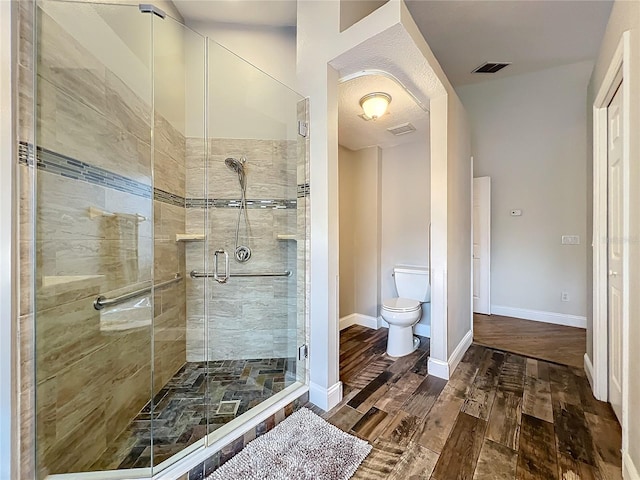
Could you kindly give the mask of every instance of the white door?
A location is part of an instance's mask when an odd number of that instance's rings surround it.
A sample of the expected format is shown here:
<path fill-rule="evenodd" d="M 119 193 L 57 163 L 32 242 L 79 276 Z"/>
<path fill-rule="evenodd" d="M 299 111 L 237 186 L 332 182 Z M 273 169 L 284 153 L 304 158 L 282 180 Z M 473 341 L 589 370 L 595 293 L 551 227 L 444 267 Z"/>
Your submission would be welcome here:
<path fill-rule="evenodd" d="M 607 198 L 608 224 L 607 232 L 608 244 L 608 302 L 609 374 L 609 401 L 620 422 L 622 418 L 622 326 L 623 282 L 623 251 L 623 145 L 622 112 L 622 88 L 619 87 L 608 108 L 608 194 Z"/>
<path fill-rule="evenodd" d="M 490 192 L 491 188 L 490 177 L 479 177 L 473 179 L 473 309 L 474 313 L 490 314 Z"/>

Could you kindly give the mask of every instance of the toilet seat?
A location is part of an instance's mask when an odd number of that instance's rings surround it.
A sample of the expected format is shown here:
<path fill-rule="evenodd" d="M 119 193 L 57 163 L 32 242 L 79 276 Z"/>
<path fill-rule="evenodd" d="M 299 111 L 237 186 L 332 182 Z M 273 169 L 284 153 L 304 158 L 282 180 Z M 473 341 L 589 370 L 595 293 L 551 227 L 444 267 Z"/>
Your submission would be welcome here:
<path fill-rule="evenodd" d="M 390 312 L 402 313 L 409 312 L 413 312 L 419 310 L 421 306 L 420 302 L 416 300 L 403 298 L 392 298 L 384 301 L 382 307 L 386 310 Z"/>

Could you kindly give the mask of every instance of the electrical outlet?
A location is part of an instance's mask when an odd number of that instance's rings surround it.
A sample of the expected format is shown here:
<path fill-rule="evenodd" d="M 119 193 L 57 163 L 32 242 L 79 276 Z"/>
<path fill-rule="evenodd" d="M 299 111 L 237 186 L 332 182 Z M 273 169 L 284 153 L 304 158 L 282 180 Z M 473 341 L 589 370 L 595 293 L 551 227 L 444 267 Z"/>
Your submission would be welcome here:
<path fill-rule="evenodd" d="M 561 240 L 562 245 L 579 245 L 580 243 L 580 237 L 577 235 L 562 235 Z"/>
<path fill-rule="evenodd" d="M 570 300 L 569 295 L 569 293 L 565 291 L 564 291 L 562 292 L 561 293 L 561 300 L 564 302 L 568 302 Z"/>

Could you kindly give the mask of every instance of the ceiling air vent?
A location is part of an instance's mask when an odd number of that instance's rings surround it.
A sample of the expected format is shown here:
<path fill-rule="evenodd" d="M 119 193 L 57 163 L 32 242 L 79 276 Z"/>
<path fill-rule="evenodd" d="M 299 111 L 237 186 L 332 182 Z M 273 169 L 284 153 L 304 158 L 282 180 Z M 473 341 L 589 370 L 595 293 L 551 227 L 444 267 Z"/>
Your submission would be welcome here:
<path fill-rule="evenodd" d="M 407 134 L 416 131 L 416 128 L 410 123 L 405 123 L 400 125 L 393 127 L 388 128 L 387 131 L 397 136 Z"/>
<path fill-rule="evenodd" d="M 487 62 L 472 71 L 472 73 L 495 73 L 510 65 L 510 62 Z"/>

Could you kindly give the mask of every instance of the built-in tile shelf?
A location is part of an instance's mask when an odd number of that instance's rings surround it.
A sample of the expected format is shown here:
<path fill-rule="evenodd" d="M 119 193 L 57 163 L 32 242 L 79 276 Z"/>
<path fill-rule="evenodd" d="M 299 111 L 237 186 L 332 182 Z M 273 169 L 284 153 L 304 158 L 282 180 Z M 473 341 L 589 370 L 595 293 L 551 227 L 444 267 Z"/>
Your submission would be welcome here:
<path fill-rule="evenodd" d="M 176 242 L 198 242 L 205 241 L 207 235 L 203 234 L 183 233 L 176 233 Z"/>
<path fill-rule="evenodd" d="M 70 285 L 86 285 L 87 283 L 98 284 L 104 279 L 104 275 L 77 275 L 73 276 L 42 276 L 42 286 L 46 288 L 49 287 L 63 286 L 68 289 Z"/>
<path fill-rule="evenodd" d="M 276 235 L 276 237 L 277 240 L 281 240 L 285 241 L 286 240 L 290 240 L 297 241 L 297 236 L 295 235 L 281 234 Z"/>

